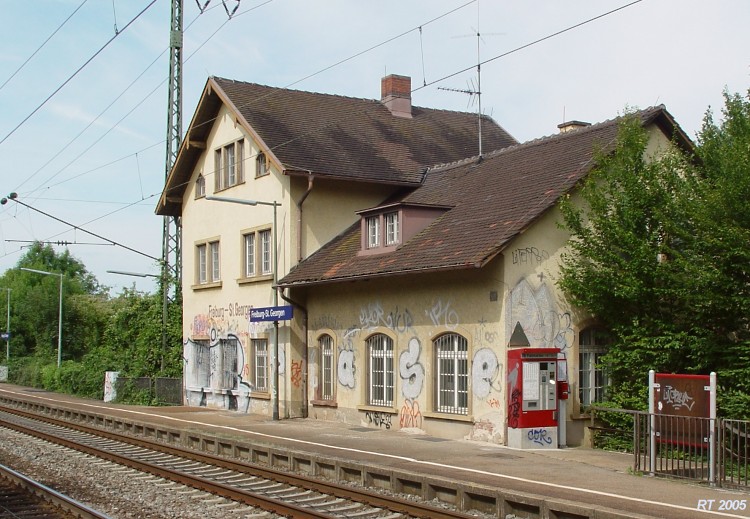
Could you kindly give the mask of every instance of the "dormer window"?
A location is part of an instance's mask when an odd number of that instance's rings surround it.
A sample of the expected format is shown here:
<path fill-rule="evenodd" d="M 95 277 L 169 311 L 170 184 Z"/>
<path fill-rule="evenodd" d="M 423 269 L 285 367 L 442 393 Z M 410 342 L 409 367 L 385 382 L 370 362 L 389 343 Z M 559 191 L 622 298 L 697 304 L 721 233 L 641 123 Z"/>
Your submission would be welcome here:
<path fill-rule="evenodd" d="M 406 204 L 395 202 L 358 211 L 360 218 L 360 249 L 358 254 L 363 256 L 387 253 L 395 251 L 428 226 L 447 211 L 450 207 Z"/>
<path fill-rule="evenodd" d="M 371 216 L 366 219 L 367 237 L 367 248 L 370 249 L 376 248 L 380 246 L 380 214 L 375 216 Z"/>
<path fill-rule="evenodd" d="M 399 212 L 391 212 L 384 215 L 385 225 L 385 246 L 392 246 L 399 243 Z"/>

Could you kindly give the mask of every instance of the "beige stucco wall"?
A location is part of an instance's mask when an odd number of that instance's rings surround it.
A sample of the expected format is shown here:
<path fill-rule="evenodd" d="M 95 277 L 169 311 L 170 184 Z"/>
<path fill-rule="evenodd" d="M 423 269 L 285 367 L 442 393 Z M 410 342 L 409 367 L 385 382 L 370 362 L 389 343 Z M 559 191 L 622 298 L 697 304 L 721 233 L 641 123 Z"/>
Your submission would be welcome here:
<path fill-rule="evenodd" d="M 485 269 L 337 284 L 316 291 L 308 300 L 309 319 L 311 417 L 394 429 L 407 428 L 420 429 L 435 435 L 455 438 L 481 433 L 501 442 L 504 434 L 501 407 L 504 400 L 500 363 L 503 349 L 500 323 L 502 316 L 502 264 L 495 262 Z M 470 399 L 468 417 L 435 413 L 433 340 L 445 332 L 458 333 L 468 340 L 470 362 L 479 355 L 486 368 L 469 372 L 469 383 L 475 397 Z M 394 404 L 392 408 L 367 407 L 367 386 L 365 340 L 374 333 L 384 333 L 394 341 Z M 319 385 L 320 355 L 318 340 L 323 333 L 334 338 L 335 362 L 335 407 L 322 405 L 314 400 Z"/>
<path fill-rule="evenodd" d="M 258 147 L 248 133 L 244 132 L 227 110 L 222 108 L 207 141 L 206 150 L 198 161 L 183 199 L 182 223 L 183 275 L 183 335 L 185 359 L 186 402 L 191 405 L 206 405 L 219 408 L 229 406 L 230 396 L 240 400 L 240 409 L 249 412 L 270 413 L 272 398 L 270 393 L 248 395 L 248 390 L 241 388 L 233 392 L 217 390 L 215 381 L 219 378 L 213 374 L 211 387 L 195 387 L 191 382 L 191 374 L 195 368 L 194 340 L 208 340 L 211 346 L 212 363 L 216 358 L 215 346 L 220 339 L 237 337 L 241 348 L 238 357 L 240 377 L 246 373 L 249 340 L 253 338 L 267 338 L 271 350 L 274 342 L 273 324 L 269 322 L 251 323 L 248 314 L 249 308 L 275 306 L 271 276 L 259 276 L 254 280 L 243 279 L 243 231 L 272 228 L 273 207 L 260 205 L 252 206 L 195 198 L 195 184 L 199 174 L 204 175 L 207 194 L 246 200 L 277 201 L 283 205 L 277 209 L 277 237 L 279 245 L 279 272 L 287 272 L 291 264 L 290 247 L 289 179 L 281 175 L 277 165 L 271 164 L 271 174 L 256 178 L 256 158 Z M 244 182 L 214 194 L 214 149 L 244 138 Z M 196 244 L 217 239 L 220 243 L 221 283 L 196 284 Z M 290 331 L 288 323 L 282 322 L 279 331 L 280 380 L 285 381 L 284 375 L 292 368 L 288 359 Z M 291 399 L 293 385 L 280 383 L 279 392 L 281 416 L 292 416 L 294 411 L 284 404 Z"/>
<path fill-rule="evenodd" d="M 302 256 L 306 257 L 358 219 L 356 210 L 379 204 L 393 188 L 316 180 L 304 202 L 301 222 L 296 203 L 308 188 L 307 179 L 282 175 L 278 164 L 271 164 L 271 174 L 255 178 L 255 160 L 259 147 L 250 134 L 237 124 L 230 111 L 222 107 L 208 137 L 205 151 L 197 162 L 183 199 L 182 224 L 182 258 L 184 371 L 186 404 L 224 408 L 238 406 L 240 411 L 271 414 L 273 399 L 272 391 L 262 393 L 249 391 L 241 384 L 238 390 L 228 391 L 217 388 L 219 376 L 213 372 L 210 386 L 195 386 L 196 341 L 210 341 L 211 362 L 220 364 L 217 345 L 220 339 L 237 338 L 241 350 L 238 357 L 240 377 L 247 378 L 249 342 L 256 337 L 269 340 L 269 350 L 274 348 L 275 336 L 272 322 L 251 323 L 248 314 L 250 308 L 290 304 L 280 297 L 275 300 L 271 276 L 258 276 L 252 280 L 243 278 L 243 232 L 270 228 L 273 221 L 273 208 L 261 205 L 251 206 L 196 198 L 196 179 L 203 174 L 207 194 L 244 200 L 277 201 L 282 205 L 277 210 L 279 265 L 278 277 L 282 278 L 297 261 L 300 227 L 302 227 Z M 300 416 L 304 413 L 306 364 L 304 334 L 300 325 L 301 315 L 296 315 L 296 321 L 281 321 L 279 328 L 279 409 L 281 418 Z M 244 183 L 214 193 L 214 150 L 244 138 Z M 196 245 L 216 240 L 220 242 L 221 282 L 197 285 Z"/>

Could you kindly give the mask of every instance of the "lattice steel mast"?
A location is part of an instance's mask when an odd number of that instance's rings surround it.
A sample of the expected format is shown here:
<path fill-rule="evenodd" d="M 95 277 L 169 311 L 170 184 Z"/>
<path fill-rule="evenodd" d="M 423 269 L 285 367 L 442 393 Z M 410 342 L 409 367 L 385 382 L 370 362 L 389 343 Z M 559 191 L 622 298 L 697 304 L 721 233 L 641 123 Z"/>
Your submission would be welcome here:
<path fill-rule="evenodd" d="M 165 182 L 175 162 L 181 144 L 182 132 L 182 56 L 183 34 L 183 0 L 172 0 L 171 7 L 169 83 L 168 94 L 168 111 L 165 172 Z M 179 216 L 163 216 L 162 274 L 163 320 L 162 342 L 163 354 L 167 351 L 167 337 L 168 305 L 175 300 L 181 289 L 181 220 Z M 162 369 L 165 362 L 162 355 Z"/>

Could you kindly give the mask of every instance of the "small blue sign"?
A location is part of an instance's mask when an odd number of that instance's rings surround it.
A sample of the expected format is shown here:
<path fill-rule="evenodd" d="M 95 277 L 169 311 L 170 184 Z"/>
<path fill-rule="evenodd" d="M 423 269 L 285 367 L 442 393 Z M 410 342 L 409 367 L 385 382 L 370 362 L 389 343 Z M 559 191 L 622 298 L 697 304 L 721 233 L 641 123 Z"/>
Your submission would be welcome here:
<path fill-rule="evenodd" d="M 10 337 L 10 332 L 3 332 L 1 333 L 0 334 L 0 339 L 4 340 L 8 340 Z"/>
<path fill-rule="evenodd" d="M 250 309 L 250 322 L 290 320 L 293 315 L 293 306 L 286 306 L 266 307 Z"/>

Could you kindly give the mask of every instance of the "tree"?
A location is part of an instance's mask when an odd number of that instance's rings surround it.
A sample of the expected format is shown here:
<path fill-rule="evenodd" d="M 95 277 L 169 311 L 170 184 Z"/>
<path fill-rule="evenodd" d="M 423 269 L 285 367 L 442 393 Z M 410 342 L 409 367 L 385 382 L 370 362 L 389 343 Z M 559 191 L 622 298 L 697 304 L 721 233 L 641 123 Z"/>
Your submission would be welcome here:
<path fill-rule="evenodd" d="M 750 315 L 750 226 L 750 208 L 747 201 L 750 193 L 750 107 L 742 97 L 727 95 L 723 123 L 716 125 L 708 113 L 698 139 L 695 158 L 674 151 L 655 158 L 646 156 L 647 134 L 636 116 L 624 117 L 615 150 L 597 155 L 597 168 L 580 187 L 580 205 L 571 198 L 562 201 L 563 227 L 571 231 L 570 252 L 564 256 L 559 283 L 572 303 L 596 317 L 611 333 L 611 347 L 603 360 L 612 380 L 609 396 L 614 405 L 640 409 L 647 405 L 645 375 L 648 369 L 666 372 L 699 373 L 718 372 L 720 387 L 740 389 L 725 392 L 720 404 L 735 415 L 750 416 L 750 348 L 748 322 Z"/>

